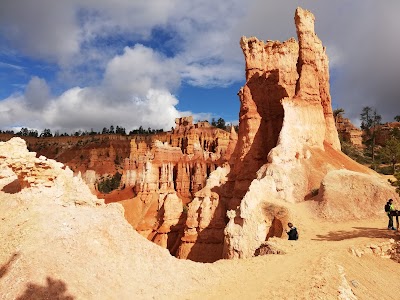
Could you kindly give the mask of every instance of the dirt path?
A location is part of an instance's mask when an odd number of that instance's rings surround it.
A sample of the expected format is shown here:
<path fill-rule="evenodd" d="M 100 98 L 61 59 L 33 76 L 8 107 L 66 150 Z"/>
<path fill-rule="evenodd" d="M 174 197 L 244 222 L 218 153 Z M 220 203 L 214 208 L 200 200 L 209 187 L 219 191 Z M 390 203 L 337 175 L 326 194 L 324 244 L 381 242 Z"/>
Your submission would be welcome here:
<path fill-rule="evenodd" d="M 283 255 L 268 255 L 245 260 L 227 261 L 219 261 L 211 266 L 222 274 L 218 288 L 211 290 L 207 288 L 199 290 L 196 294 L 186 295 L 185 299 L 396 299 L 400 297 L 400 266 L 392 260 L 369 254 L 358 257 L 352 254 L 348 249 L 355 248 L 363 249 L 368 245 L 386 242 L 391 238 L 400 240 L 400 234 L 385 229 L 386 222 L 385 215 L 380 219 L 338 223 L 328 222 L 323 222 L 312 217 L 306 204 L 300 204 L 298 208 L 303 216 L 308 215 L 299 227 L 302 238 L 298 241 L 278 241 L 287 254 Z"/>
<path fill-rule="evenodd" d="M 349 248 L 362 249 L 367 245 L 386 242 L 391 238 L 400 239 L 399 234 L 385 229 L 387 220 L 383 214 L 381 219 L 336 223 L 315 219 L 310 202 L 297 204 L 296 211 L 302 221 L 294 224 L 299 228 L 300 241 L 275 240 L 278 247 L 285 251 L 285 255 L 270 255 L 238 260 L 222 260 L 212 264 L 203 264 L 174 259 L 167 251 L 151 243 L 135 232 L 123 219 L 122 212 L 116 206 L 96 207 L 68 205 L 64 206 L 41 199 L 41 194 L 22 203 L 18 195 L 7 195 L 7 200 L 0 201 L 0 234 L 3 238 L 0 248 L 0 299 L 15 299 L 24 294 L 46 295 L 46 297 L 31 297 L 36 299 L 61 299 L 61 295 L 71 295 L 76 299 L 254 299 L 339 299 L 389 299 L 400 299 L 400 265 L 392 260 L 368 254 L 358 257 L 349 252 Z"/>

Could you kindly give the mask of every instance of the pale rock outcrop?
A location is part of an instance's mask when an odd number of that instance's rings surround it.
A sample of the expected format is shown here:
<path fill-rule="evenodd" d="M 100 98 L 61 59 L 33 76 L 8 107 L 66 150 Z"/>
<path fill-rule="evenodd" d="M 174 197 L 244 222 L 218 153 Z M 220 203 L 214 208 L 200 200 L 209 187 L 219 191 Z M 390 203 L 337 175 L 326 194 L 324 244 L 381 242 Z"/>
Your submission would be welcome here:
<path fill-rule="evenodd" d="M 195 194 L 195 198 L 190 202 L 187 214 L 186 224 L 182 241 L 176 254 L 177 258 L 188 259 L 203 262 L 214 262 L 222 257 L 224 242 L 224 235 L 223 231 L 226 224 L 226 208 L 224 204 L 217 193 L 211 190 L 225 183 L 230 169 L 228 165 L 216 169 L 207 180 L 206 186 L 201 190 Z"/>
<path fill-rule="evenodd" d="M 205 267 L 188 261 L 180 261 L 171 256 L 168 251 L 149 242 L 138 234 L 124 219 L 122 205 L 113 203 L 105 205 L 90 193 L 88 188 L 79 177 L 74 177 L 71 171 L 60 163 L 42 157 L 36 158 L 34 153 L 27 151 L 25 142 L 21 139 L 15 138 L 5 143 L 0 143 L 0 233 L 2 239 L 0 246 L 0 289 L 1 299 L 130 299 L 134 296 L 141 299 L 176 299 L 182 297 L 182 291 L 190 294 L 203 283 L 214 288 L 218 274 L 207 267 L 210 278 L 204 276 Z M 167 197 L 164 203 L 167 212 L 165 221 L 168 222 L 176 217 L 174 210 L 170 211 L 169 206 L 175 207 L 173 198 Z M 4 188 L 14 181 L 18 181 L 20 190 L 8 190 Z"/>
<path fill-rule="evenodd" d="M 373 176 L 347 170 L 336 170 L 328 173 L 324 178 L 319 189 L 318 200 L 320 201 L 319 208 L 324 217 L 331 220 L 349 220 L 376 217 L 384 214 L 384 206 L 389 198 L 398 199 L 398 195 L 386 180 Z"/>
<path fill-rule="evenodd" d="M 52 197 L 57 203 L 64 204 L 71 203 L 71 197 L 75 204 L 98 205 L 104 205 L 104 203 L 91 193 L 89 189 L 80 176 L 74 176 L 72 171 L 61 163 L 48 159 L 43 156 L 37 158 L 35 153 L 27 150 L 25 141 L 19 138 L 13 138 L 7 142 L 0 142 L 0 170 L 3 172 L 0 176 L 0 189 L 4 192 L 11 194 L 16 193 L 24 194 L 28 193 L 37 197 Z"/>
<path fill-rule="evenodd" d="M 229 220 L 224 232 L 225 240 L 223 257 L 230 258 L 242 258 L 254 256 L 255 252 L 266 239 L 273 236 L 281 237 L 286 234 L 283 230 L 283 225 L 289 220 L 290 212 L 285 203 L 281 203 L 276 199 L 272 199 L 271 196 L 267 198 L 265 195 L 274 195 L 276 189 L 275 184 L 271 177 L 265 177 L 260 180 L 254 180 L 245 196 L 242 200 L 239 207 L 235 210 L 229 210 L 227 213 Z"/>

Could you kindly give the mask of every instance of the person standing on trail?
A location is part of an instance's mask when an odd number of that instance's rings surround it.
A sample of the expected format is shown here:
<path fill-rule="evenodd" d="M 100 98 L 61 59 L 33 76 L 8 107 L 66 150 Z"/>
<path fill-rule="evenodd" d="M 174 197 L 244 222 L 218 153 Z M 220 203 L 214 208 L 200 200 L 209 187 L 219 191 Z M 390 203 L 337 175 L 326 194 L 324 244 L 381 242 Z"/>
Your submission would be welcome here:
<path fill-rule="evenodd" d="M 288 234 L 288 240 L 298 240 L 298 232 L 296 228 L 297 227 L 294 227 L 292 223 L 289 222 L 288 224 L 289 230 L 285 232 Z"/>
<path fill-rule="evenodd" d="M 393 216 L 396 216 L 397 225 L 398 227 L 398 217 L 397 210 L 394 208 L 393 201 L 392 199 L 389 199 L 385 206 L 385 212 L 386 212 L 389 219 L 388 225 L 388 229 L 391 230 L 396 230 L 396 229 L 393 225 Z"/>

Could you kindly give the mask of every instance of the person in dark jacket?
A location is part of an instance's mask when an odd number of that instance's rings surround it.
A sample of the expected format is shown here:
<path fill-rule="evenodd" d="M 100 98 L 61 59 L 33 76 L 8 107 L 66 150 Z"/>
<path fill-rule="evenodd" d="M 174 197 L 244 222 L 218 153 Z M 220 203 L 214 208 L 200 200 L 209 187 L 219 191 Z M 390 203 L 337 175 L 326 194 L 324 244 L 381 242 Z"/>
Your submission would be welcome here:
<path fill-rule="evenodd" d="M 296 228 L 297 227 L 294 227 L 292 223 L 289 222 L 288 224 L 289 230 L 285 232 L 288 234 L 288 239 L 291 240 L 298 240 L 298 232 Z"/>
<path fill-rule="evenodd" d="M 389 199 L 385 206 L 385 210 L 389 219 L 388 228 L 390 230 L 394 230 L 398 229 L 399 225 L 399 211 L 395 209 L 392 199 Z M 396 222 L 397 228 L 395 228 L 393 223 L 393 219 L 394 215 L 396 218 Z"/>

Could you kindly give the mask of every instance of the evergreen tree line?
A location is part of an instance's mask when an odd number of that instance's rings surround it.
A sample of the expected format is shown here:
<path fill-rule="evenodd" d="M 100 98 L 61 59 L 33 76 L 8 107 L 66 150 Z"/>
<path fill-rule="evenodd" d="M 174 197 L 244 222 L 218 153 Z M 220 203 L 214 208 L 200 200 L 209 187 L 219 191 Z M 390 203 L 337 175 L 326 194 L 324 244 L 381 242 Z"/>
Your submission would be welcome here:
<path fill-rule="evenodd" d="M 46 128 L 40 133 L 36 130 L 30 129 L 23 127 L 20 131 L 16 132 L 12 130 L 6 130 L 4 131 L 0 130 L 0 133 L 8 134 L 12 134 L 18 136 L 43 137 L 49 137 L 72 136 L 83 136 L 113 134 L 123 135 L 127 135 L 125 127 L 116 126 L 116 128 L 112 125 L 108 128 L 104 127 L 100 132 L 95 131 L 92 129 L 89 131 L 85 131 L 79 130 L 73 133 L 69 134 L 67 132 L 61 133 L 57 130 L 53 134 L 50 129 Z M 163 129 L 151 129 L 153 128 L 144 129 L 141 125 L 140 128 L 129 131 L 128 135 L 141 134 L 153 134 L 160 133 L 164 132 Z"/>
<path fill-rule="evenodd" d="M 112 124 L 109 128 L 105 127 L 99 132 L 93 130 L 93 127 L 90 131 L 84 130 L 86 131 L 79 130 L 73 133 L 68 134 L 67 132 L 61 133 L 57 130 L 53 133 L 50 129 L 46 128 L 41 132 L 39 134 L 38 130 L 28 129 L 30 128 L 23 127 L 20 131 L 16 132 L 12 130 L 6 130 L 4 131 L 0 130 L 0 133 L 11 134 L 18 136 L 43 137 L 81 136 L 100 135 L 114 134 L 123 135 L 127 135 L 146 134 L 146 135 L 162 133 L 165 130 L 161 129 L 154 129 L 150 128 L 144 129 L 142 125 L 137 129 L 133 129 L 127 133 L 125 128 L 121 126 L 116 125 L 116 128 Z M 225 125 L 227 124 L 223 118 L 216 119 L 212 118 L 211 125 L 218 128 L 226 130 L 230 127 Z"/>

